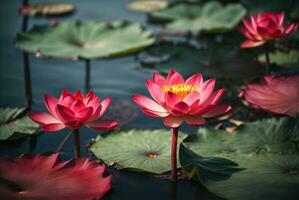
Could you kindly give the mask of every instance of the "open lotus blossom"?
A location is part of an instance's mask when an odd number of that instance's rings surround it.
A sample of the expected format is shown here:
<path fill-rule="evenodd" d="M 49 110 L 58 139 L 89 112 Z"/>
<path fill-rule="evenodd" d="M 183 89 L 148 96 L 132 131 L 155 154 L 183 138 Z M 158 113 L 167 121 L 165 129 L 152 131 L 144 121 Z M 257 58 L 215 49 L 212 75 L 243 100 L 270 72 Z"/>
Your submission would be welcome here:
<path fill-rule="evenodd" d="M 44 131 L 57 131 L 62 129 L 66 127 L 72 129 L 79 129 L 83 125 L 85 125 L 96 130 L 108 130 L 113 128 L 117 126 L 118 122 L 111 120 L 103 120 L 99 119 L 106 111 L 111 101 L 111 97 L 104 99 L 100 104 L 100 97 L 95 96 L 94 92 L 91 91 L 85 96 L 79 91 L 73 94 L 66 90 L 64 90 L 61 95 L 59 99 L 49 95 L 44 95 L 44 102 L 49 112 L 50 113 L 38 112 L 33 112 L 29 113 L 29 117 L 34 121 L 41 125 Z"/>
<path fill-rule="evenodd" d="M 270 75 L 263 77 L 264 82 L 260 84 L 249 84 L 244 92 L 244 96 L 247 102 L 249 102 L 253 107 L 275 113 L 279 114 L 283 114 L 287 115 L 292 116 L 299 112 L 299 75 L 285 76 L 277 77 Z"/>
<path fill-rule="evenodd" d="M 59 162 L 58 154 L 53 154 L 49 156 L 44 155 L 30 156 L 22 156 L 15 160 L 0 159 L 0 178 L 1 182 L 0 199 L 10 200 L 14 199 L 31 200 L 83 200 L 100 199 L 110 190 L 111 176 L 104 177 L 105 167 L 104 165 L 98 165 L 95 161 L 88 159 L 80 159 L 63 162 Z"/>
<path fill-rule="evenodd" d="M 285 16 L 284 12 L 277 13 L 269 12 L 261 12 L 256 16 L 252 16 L 250 21 L 245 18 L 243 20 L 244 27 L 240 27 L 240 31 L 248 40 L 242 43 L 241 46 L 243 48 L 256 47 L 262 45 L 270 40 L 275 40 L 286 36 L 292 33 L 298 28 L 298 24 L 294 23 L 290 23 L 286 24 L 284 21 Z"/>
<path fill-rule="evenodd" d="M 165 126 L 173 128 L 178 127 L 184 122 L 190 125 L 199 126 L 205 124 L 205 118 L 216 117 L 214 116 L 220 115 L 229 111 L 231 107 L 227 105 L 217 105 L 225 89 L 214 91 L 215 83 L 215 79 L 210 79 L 204 82 L 201 74 L 199 73 L 195 74 L 186 80 L 180 74 L 174 70 L 171 70 L 166 79 L 159 74 L 155 73 L 152 80 L 146 80 L 147 89 L 154 100 L 141 95 L 132 95 L 132 99 L 139 105 L 144 113 L 153 117 L 163 117 Z"/>

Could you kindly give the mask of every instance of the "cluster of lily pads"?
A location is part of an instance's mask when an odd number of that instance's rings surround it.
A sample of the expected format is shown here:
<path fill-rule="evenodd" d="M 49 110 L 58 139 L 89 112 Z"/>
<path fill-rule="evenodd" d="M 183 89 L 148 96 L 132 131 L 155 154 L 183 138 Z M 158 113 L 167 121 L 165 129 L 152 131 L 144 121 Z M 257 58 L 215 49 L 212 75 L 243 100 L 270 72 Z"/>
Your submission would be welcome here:
<path fill-rule="evenodd" d="M 198 182 L 217 195 L 227 199 L 296 199 L 299 182 L 299 116 L 299 77 L 298 73 L 299 55 L 298 46 L 299 42 L 296 6 L 285 8 L 277 1 L 277 10 L 265 3 L 266 10 L 253 5 L 252 1 L 243 0 L 239 3 L 224 3 L 216 1 L 189 2 L 181 1 L 170 3 L 160 0 L 131 1 L 127 8 L 147 12 L 148 21 L 161 27 L 157 34 L 136 23 L 124 21 L 91 21 L 87 22 L 75 21 L 54 22 L 44 25 L 34 26 L 17 34 L 15 46 L 26 54 L 33 53 L 39 58 L 56 59 L 67 59 L 85 62 L 85 95 L 80 91 L 73 93 L 65 89 L 58 98 L 45 93 L 44 102 L 48 112 L 27 112 L 30 108 L 30 101 L 27 108 L 0 108 L 0 140 L 14 140 L 26 135 L 33 135 L 43 131 L 57 131 L 67 128 L 73 132 L 75 144 L 75 160 L 66 162 L 58 162 L 58 154 L 29 156 L 23 156 L 13 161 L 3 160 L 0 164 L 0 177 L 11 184 L 20 186 L 22 192 L 17 193 L 18 198 L 55 199 L 99 199 L 110 190 L 111 176 L 104 176 L 105 166 L 141 173 L 162 174 L 171 172 L 170 179 L 176 182 L 178 178 L 187 178 Z M 133 129 L 128 131 L 120 130 L 110 131 L 120 124 L 115 120 L 101 119 L 113 98 L 101 99 L 91 90 L 92 86 L 90 77 L 92 60 L 126 56 L 134 54 L 140 67 L 155 71 L 152 79 L 146 80 L 145 86 L 152 98 L 135 94 L 130 97 L 147 116 L 163 118 L 163 122 L 166 127 L 172 129 L 144 130 Z M 98 131 L 107 131 L 91 141 L 89 148 L 96 158 L 103 162 L 101 166 L 88 158 L 80 158 L 80 135 L 79 130 L 83 125 Z M 47 8 L 39 5 L 25 5 L 19 12 L 25 16 L 67 13 L 75 8 L 71 5 L 61 5 L 56 13 L 54 4 Z M 201 127 L 193 134 L 189 135 L 179 130 L 183 123 Z M 8 188 L 0 190 L 0 194 L 8 198 L 16 195 Z M 38 176 L 50 181 L 46 184 L 36 185 L 36 180 L 29 178 Z M 63 180 L 62 184 L 70 184 L 65 192 L 56 184 L 55 179 Z M 76 196 L 68 191 L 84 191 Z M 26 66 L 26 74 L 30 74 L 30 68 L 27 61 Z M 30 78 L 25 76 L 26 81 L 30 86 Z M 87 191 L 85 184 L 93 185 Z M 276 12 L 282 8 L 286 12 Z"/>

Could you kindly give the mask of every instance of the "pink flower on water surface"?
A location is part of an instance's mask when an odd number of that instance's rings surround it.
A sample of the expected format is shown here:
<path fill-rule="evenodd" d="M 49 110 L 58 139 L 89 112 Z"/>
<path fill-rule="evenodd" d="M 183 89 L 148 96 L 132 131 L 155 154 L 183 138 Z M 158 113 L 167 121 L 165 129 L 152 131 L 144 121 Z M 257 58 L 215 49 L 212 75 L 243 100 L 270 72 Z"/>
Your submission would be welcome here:
<path fill-rule="evenodd" d="M 247 102 L 249 102 L 253 107 L 275 113 L 279 114 L 283 114 L 287 115 L 292 116 L 299 112 L 299 75 L 295 75 L 282 77 L 277 77 L 269 75 L 264 77 L 264 82 L 260 84 L 249 84 L 244 92 L 244 96 Z"/>
<path fill-rule="evenodd" d="M 53 154 L 49 156 L 42 155 L 34 156 L 22 156 L 14 161 L 2 159 L 0 161 L 0 177 L 3 181 L 5 185 L 1 184 L 0 195 L 0 199 L 13 200 L 11 199 L 34 200 L 84 200 L 99 199 L 105 195 L 110 190 L 111 176 L 104 177 L 105 167 L 104 165 L 98 165 L 95 161 L 88 159 L 80 159 L 63 162 L 59 162 L 58 154 Z M 13 184 L 16 187 L 12 187 Z"/>
<path fill-rule="evenodd" d="M 111 97 L 104 99 L 100 104 L 100 97 L 95 96 L 94 92 L 91 91 L 85 96 L 79 91 L 73 94 L 66 90 L 64 90 L 61 95 L 59 99 L 49 95 L 44 95 L 44 102 L 49 112 L 50 113 L 38 112 L 33 112 L 29 113 L 29 117 L 34 121 L 41 125 L 44 131 L 57 131 L 62 129 L 66 127 L 72 129 L 77 129 L 84 125 L 85 125 L 96 130 L 108 130 L 118 126 L 118 122 L 111 120 L 103 120 L 99 119 L 106 111 L 112 99 Z"/>
<path fill-rule="evenodd" d="M 293 32 L 298 28 L 298 24 L 293 23 L 285 24 L 284 21 L 285 16 L 284 12 L 277 13 L 269 12 L 261 12 L 256 16 L 252 16 L 250 21 L 245 18 L 243 20 L 244 27 L 240 27 L 240 31 L 248 40 L 242 43 L 241 46 L 243 48 L 256 47 L 262 45 L 270 40 L 275 40 L 287 36 Z"/>
<path fill-rule="evenodd" d="M 215 79 L 210 79 L 204 82 L 200 73 L 195 74 L 186 80 L 180 74 L 174 70 L 171 70 L 166 78 L 162 77 L 160 74 L 156 73 L 153 76 L 153 80 L 146 80 L 146 84 L 149 92 L 153 99 L 140 95 L 132 95 L 132 99 L 139 105 L 144 113 L 153 117 L 163 117 L 165 126 L 173 128 L 178 127 L 184 122 L 188 123 L 190 125 L 199 126 L 205 124 L 205 119 L 219 115 L 229 111 L 231 107 L 227 105 L 217 105 L 225 89 L 214 91 L 215 83 Z"/>

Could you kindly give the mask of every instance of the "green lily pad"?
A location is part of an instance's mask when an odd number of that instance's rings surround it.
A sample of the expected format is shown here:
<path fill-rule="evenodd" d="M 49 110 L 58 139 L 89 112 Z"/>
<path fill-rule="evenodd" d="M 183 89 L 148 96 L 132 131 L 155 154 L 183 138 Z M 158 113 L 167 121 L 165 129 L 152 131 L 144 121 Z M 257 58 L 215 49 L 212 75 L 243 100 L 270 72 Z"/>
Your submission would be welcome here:
<path fill-rule="evenodd" d="M 296 64 L 299 64 L 299 51 L 295 50 L 291 50 L 288 52 L 284 52 L 278 51 L 270 53 L 269 54 L 270 62 L 273 63 L 274 63 L 280 66 L 288 66 Z M 263 54 L 261 54 L 258 58 L 259 61 L 265 63 L 266 61 L 265 55 Z"/>
<path fill-rule="evenodd" d="M 189 177 L 190 178 L 194 177 L 194 176 L 199 178 L 200 182 L 204 183 L 209 180 L 221 180 L 226 179 L 232 176 L 232 174 L 238 171 L 242 170 L 242 169 L 238 167 L 238 164 L 230 160 L 224 158 L 218 157 L 205 157 L 198 154 L 187 148 L 182 144 L 180 147 L 180 160 L 181 164 Z"/>
<path fill-rule="evenodd" d="M 170 158 L 171 136 L 171 130 L 132 130 L 128 132 L 114 132 L 110 133 L 105 136 L 98 136 L 92 144 L 90 149 L 96 156 L 98 158 L 102 160 L 108 164 L 112 164 L 116 163 L 120 169 L 126 169 L 135 170 L 154 173 L 158 174 L 166 172 L 170 170 Z M 179 145 L 186 136 L 186 134 L 180 132 L 178 140 Z"/>
<path fill-rule="evenodd" d="M 229 178 L 224 180 L 212 181 L 206 183 L 206 187 L 212 192 L 213 192 L 219 196 L 232 200 L 243 200 L 262 199 L 281 200 L 285 199 L 290 200 L 294 200 L 298 199 L 299 177 L 299 159 L 298 155 L 276 155 L 269 154 L 265 155 L 254 156 L 250 158 L 245 157 L 241 165 L 247 168 L 234 174 Z"/>
<path fill-rule="evenodd" d="M 140 56 L 139 60 L 141 67 L 152 68 L 161 73 L 167 74 L 171 69 L 175 69 L 187 77 L 195 73 L 200 72 L 206 76 L 232 80 L 237 82 L 250 80 L 260 76 L 264 69 L 254 59 L 252 55 L 240 50 L 238 46 L 227 45 L 223 45 L 219 48 L 219 43 L 212 44 L 205 48 L 200 49 L 186 43 L 176 44 L 169 42 L 163 42 L 150 48 Z"/>
<path fill-rule="evenodd" d="M 90 22 L 71 21 L 67 22 L 61 22 L 54 26 L 48 25 L 42 25 L 34 26 L 31 30 L 17 34 L 16 47 L 29 52 L 37 53 L 37 55 L 45 57 L 63 58 L 70 59 L 77 59 L 81 58 L 85 59 L 104 58 L 122 56 L 135 53 L 152 44 L 154 40 L 152 32 L 143 29 L 139 24 L 134 23 L 115 21 L 117 22 Z"/>
<path fill-rule="evenodd" d="M 39 125 L 32 121 L 28 116 L 24 116 L 23 118 L 22 114 L 25 112 L 25 108 L 0 108 L 0 140 L 4 140 L 15 139 L 19 138 L 21 136 L 28 135 L 32 135 L 37 133 L 41 130 L 40 129 Z"/>
<path fill-rule="evenodd" d="M 284 117 L 280 118 L 275 118 L 260 120 L 259 121 L 246 123 L 238 128 L 235 133 L 231 133 L 221 130 L 201 128 L 196 134 L 188 136 L 188 138 L 184 140 L 183 144 L 198 154 L 205 156 L 214 156 L 228 158 L 238 163 L 238 158 L 235 154 L 242 153 L 246 154 L 257 153 L 290 153 L 299 152 L 298 146 L 299 144 L 299 132 L 297 131 L 299 127 L 299 118 L 293 118 Z"/>
<path fill-rule="evenodd" d="M 35 4 L 30 4 L 29 6 L 25 6 L 20 9 L 20 13 L 23 15 L 28 16 L 45 15 L 43 16 L 52 15 L 61 15 L 70 13 L 74 11 L 75 7 L 75 6 L 71 4 L 61 3 L 39 3 Z"/>
<path fill-rule="evenodd" d="M 246 9 L 240 4 L 231 4 L 223 5 L 216 1 L 211 1 L 204 4 L 196 4 L 185 2 L 178 2 L 171 5 L 168 8 L 150 13 L 150 17 L 152 21 L 158 21 L 171 22 L 166 25 L 166 28 L 174 31 L 191 32 L 195 33 L 206 32 L 226 32 L 232 30 L 241 20 L 246 13 Z"/>
<path fill-rule="evenodd" d="M 134 11 L 143 12 L 150 12 L 163 9 L 167 7 L 168 3 L 167 1 L 163 0 L 132 0 L 134 1 L 130 1 L 127 5 L 127 9 Z"/>

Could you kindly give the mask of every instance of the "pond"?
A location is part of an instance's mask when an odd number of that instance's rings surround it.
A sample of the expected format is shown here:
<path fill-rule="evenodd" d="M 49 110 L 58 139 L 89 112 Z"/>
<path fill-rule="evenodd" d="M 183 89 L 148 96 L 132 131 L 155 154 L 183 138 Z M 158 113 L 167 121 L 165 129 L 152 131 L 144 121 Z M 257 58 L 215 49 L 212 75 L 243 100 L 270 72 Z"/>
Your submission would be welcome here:
<path fill-rule="evenodd" d="M 125 20 L 138 23 L 155 34 L 160 41 L 138 54 L 108 59 L 91 59 L 90 64 L 90 88 L 103 99 L 111 96 L 113 100 L 104 117 L 120 121 L 120 130 L 144 129 L 165 129 L 161 118 L 153 118 L 144 114 L 131 98 L 131 94 L 140 94 L 149 96 L 145 83 L 145 79 L 150 79 L 157 70 L 165 75 L 170 69 L 174 68 L 183 74 L 186 78 L 197 72 L 203 72 L 205 81 L 209 77 L 221 77 L 216 80 L 216 88 L 226 87 L 223 102 L 233 107 L 235 121 L 243 123 L 273 117 L 269 113 L 255 110 L 243 105 L 238 98 L 239 86 L 246 86 L 243 82 L 255 80 L 264 73 L 262 58 L 256 58 L 264 52 L 263 48 L 257 49 L 239 50 L 239 46 L 245 39 L 238 31 L 217 33 L 210 36 L 194 36 L 191 32 L 198 31 L 196 26 L 189 30 L 192 34 L 182 34 L 180 29 L 184 29 L 184 22 L 164 26 L 164 29 L 155 24 L 149 23 L 149 18 L 153 19 L 158 16 L 163 17 L 163 13 L 150 16 L 142 12 L 136 12 L 126 9 L 127 0 L 114 0 L 104 1 L 90 0 L 86 1 L 78 0 L 66 0 L 62 2 L 74 4 L 76 8 L 74 13 L 57 17 L 29 17 L 28 24 L 28 30 L 35 25 L 50 24 L 55 19 L 59 22 L 70 20 L 79 20 L 85 22 L 94 20 L 103 21 Z M 114 166 L 110 166 L 107 173 L 112 175 L 112 190 L 103 198 L 114 200 L 119 199 L 170 200 L 191 199 L 216 200 L 224 199 L 212 193 L 196 181 L 180 177 L 177 183 L 162 176 L 124 170 L 117 170 Z M 1 27 L 0 38 L 0 88 L 0 107 L 12 107 L 25 106 L 25 96 L 23 74 L 23 52 L 15 47 L 16 34 L 21 31 L 22 17 L 17 12 L 22 5 L 22 1 L 2 0 L 0 8 L 0 23 Z M 78 90 L 85 92 L 84 82 L 85 74 L 85 60 L 78 61 L 61 59 L 37 58 L 33 54 L 29 54 L 33 101 L 32 102 L 31 111 L 46 111 L 44 104 L 43 95 L 48 93 L 57 98 L 64 89 L 74 92 Z M 70 130 L 64 129 L 58 132 L 43 132 L 37 135 L 9 141 L 0 141 L 0 155 L 15 158 L 22 154 L 41 154 L 47 152 L 54 152 L 60 145 L 62 140 L 69 134 Z M 96 159 L 94 155 L 88 150 L 91 140 L 104 133 L 83 127 L 80 129 L 81 151 L 81 156 Z M 74 141 L 70 137 L 60 149 L 61 158 L 65 160 L 72 159 L 74 155 Z M 213 128 L 217 126 L 224 130 L 229 130 L 236 127 L 233 122 L 228 120 L 229 116 L 224 116 L 228 118 L 211 120 L 206 127 Z M 298 45 L 294 51 L 295 63 L 296 67 L 284 69 L 279 68 L 279 64 L 274 64 L 273 72 L 277 74 L 298 74 Z M 196 127 L 183 124 L 180 130 L 189 135 L 198 131 Z M 202 18 L 191 21 L 194 25 L 207 19 Z M 43 0 L 30 0 L 30 3 L 48 2 Z M 177 30 L 172 33 L 164 31 L 168 28 Z M 299 43 L 296 31 L 294 46 Z M 162 61 L 172 55 L 172 60 L 168 62 Z M 256 5 L 248 4 L 258 10 L 262 10 Z M 215 69 L 215 65 L 221 65 L 225 67 Z M 234 110 L 234 106 L 243 112 Z M 298 187 L 299 181 L 293 184 Z M 288 6 L 285 6 L 284 10 L 289 10 Z M 247 66 L 239 69 L 240 65 Z M 211 145 L 217 146 L 217 142 Z M 112 148 L 118 148 L 117 144 Z M 297 120 L 294 124 L 299 124 Z M 166 130 L 171 132 L 171 128 Z M 209 148 L 207 144 L 204 148 Z M 208 32 L 208 28 L 204 30 Z"/>

